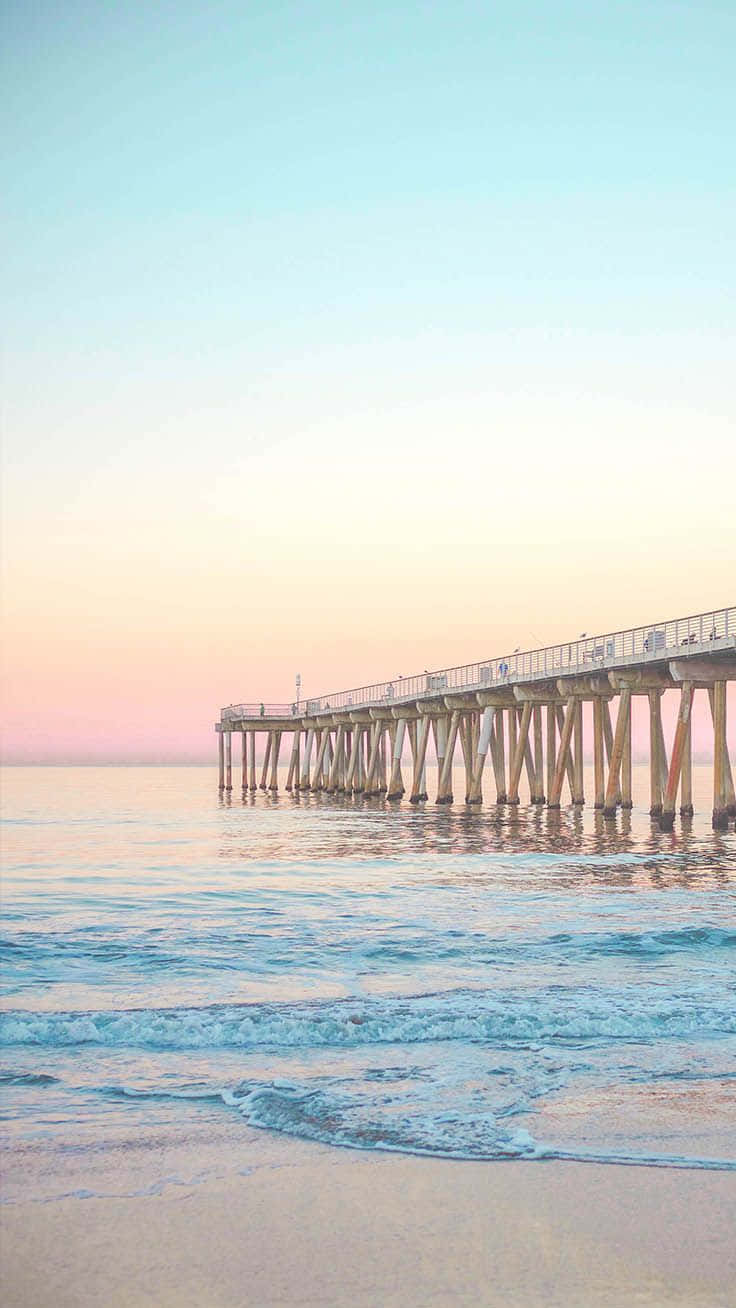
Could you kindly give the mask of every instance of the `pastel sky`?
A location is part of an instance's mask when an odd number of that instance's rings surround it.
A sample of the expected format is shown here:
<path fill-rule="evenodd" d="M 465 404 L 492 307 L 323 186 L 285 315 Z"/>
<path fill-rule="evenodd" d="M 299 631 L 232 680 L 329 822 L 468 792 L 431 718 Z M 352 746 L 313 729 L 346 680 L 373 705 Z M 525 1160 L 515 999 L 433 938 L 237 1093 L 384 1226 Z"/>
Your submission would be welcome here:
<path fill-rule="evenodd" d="M 310 694 L 714 607 L 736 602 L 736 433 L 735 429 L 736 219 L 734 160 L 736 8 L 730 1 L 442 0 L 99 3 L 6 0 L 2 10 L 5 131 L 4 563 L 5 757 L 14 761 L 209 759 L 220 705 L 243 699 L 291 700 L 296 671 Z"/>

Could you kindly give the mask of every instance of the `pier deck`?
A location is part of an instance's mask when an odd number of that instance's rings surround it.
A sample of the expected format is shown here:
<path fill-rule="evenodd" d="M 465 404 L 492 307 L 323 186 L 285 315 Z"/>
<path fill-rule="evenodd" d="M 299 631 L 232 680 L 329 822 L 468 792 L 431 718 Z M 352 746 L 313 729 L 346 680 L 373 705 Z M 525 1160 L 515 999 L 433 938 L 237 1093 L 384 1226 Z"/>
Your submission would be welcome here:
<path fill-rule="evenodd" d="M 430 739 L 438 770 L 437 803 L 453 803 L 452 772 L 459 739 L 466 774 L 465 803 L 480 804 L 486 759 L 490 755 L 498 803 L 518 804 L 521 773 L 526 773 L 531 803 L 559 808 L 566 785 L 572 804 L 583 805 L 583 703 L 592 702 L 595 807 L 611 818 L 619 808 L 631 808 L 631 708 L 633 696 L 645 696 L 649 708 L 650 812 L 666 830 L 673 826 L 678 797 L 681 815 L 692 813 L 690 716 L 696 690 L 707 694 L 714 731 L 713 826 L 725 830 L 736 813 L 736 798 L 726 736 L 726 682 L 736 679 L 736 606 L 703 614 L 597 636 L 582 636 L 574 641 L 310 698 L 302 703 L 243 702 L 223 707 L 218 724 L 220 790 L 232 790 L 232 733 L 242 735 L 242 789 L 276 791 L 282 736 L 292 737 L 286 790 L 319 790 L 400 799 L 405 792 L 402 770 L 407 741 L 411 756 L 411 803 L 426 801 L 426 765 Z M 677 724 L 669 759 L 662 727 L 661 700 L 669 690 L 679 695 Z M 256 735 L 265 732 L 266 749 L 259 783 L 256 777 Z"/>

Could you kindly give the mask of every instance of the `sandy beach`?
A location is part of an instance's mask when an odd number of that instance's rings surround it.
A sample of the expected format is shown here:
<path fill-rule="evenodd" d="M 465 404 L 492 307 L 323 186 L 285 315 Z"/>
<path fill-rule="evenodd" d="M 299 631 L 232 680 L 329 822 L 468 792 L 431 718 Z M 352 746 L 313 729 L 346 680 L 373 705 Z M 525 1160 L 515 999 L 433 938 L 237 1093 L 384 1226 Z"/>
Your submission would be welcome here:
<path fill-rule="evenodd" d="M 698 1308 L 729 1308 L 736 1279 L 736 1174 L 724 1172 L 553 1162 L 462 1162 L 336 1149 L 260 1132 L 221 1118 L 198 1126 L 194 1115 L 159 1139 L 76 1142 L 63 1163 L 64 1175 L 48 1176 L 50 1157 L 43 1143 L 17 1151 L 8 1173 L 10 1199 L 2 1210 L 4 1301 L 8 1308 L 83 1308 L 87 1305 L 233 1308 L 237 1305 L 565 1305 L 692 1305 Z"/>

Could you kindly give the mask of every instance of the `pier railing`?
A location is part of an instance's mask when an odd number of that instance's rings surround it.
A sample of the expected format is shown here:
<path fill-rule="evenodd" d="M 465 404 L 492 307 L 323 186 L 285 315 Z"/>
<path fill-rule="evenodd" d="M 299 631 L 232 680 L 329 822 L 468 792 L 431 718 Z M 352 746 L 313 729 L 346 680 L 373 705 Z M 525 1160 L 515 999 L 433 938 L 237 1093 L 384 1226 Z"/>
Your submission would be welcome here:
<path fill-rule="evenodd" d="M 703 652 L 736 645 L 736 605 L 720 610 L 595 636 L 582 635 L 576 640 L 529 651 L 516 651 L 501 657 L 377 683 L 310 699 L 296 704 L 234 704 L 222 710 L 222 721 L 250 717 L 291 717 L 306 713 L 310 716 L 331 711 L 398 703 L 464 690 L 476 691 L 508 684 L 607 670 L 636 663 L 658 662 L 697 651 Z"/>
<path fill-rule="evenodd" d="M 260 717 L 271 718 L 275 717 L 282 718 L 294 717 L 305 711 L 303 702 L 297 707 L 296 703 L 287 704 L 276 703 L 252 702 L 230 705 L 221 709 L 221 720 L 226 721 L 247 718 L 251 719 Z"/>

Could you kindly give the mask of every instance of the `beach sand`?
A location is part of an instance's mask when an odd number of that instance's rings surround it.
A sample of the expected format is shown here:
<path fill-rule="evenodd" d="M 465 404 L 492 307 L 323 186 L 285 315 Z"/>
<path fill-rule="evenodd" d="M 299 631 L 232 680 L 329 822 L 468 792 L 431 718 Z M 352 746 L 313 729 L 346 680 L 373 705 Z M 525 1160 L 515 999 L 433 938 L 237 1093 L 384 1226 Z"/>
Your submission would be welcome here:
<path fill-rule="evenodd" d="M 704 1308 L 730 1308 L 736 1301 L 736 1174 L 724 1172 L 559 1162 L 463 1162 L 337 1149 L 258 1131 L 216 1116 L 202 1123 L 193 1115 L 143 1140 L 121 1132 L 108 1139 L 81 1138 L 61 1155 L 41 1141 L 12 1150 L 2 1217 L 3 1295 L 6 1308 L 159 1305 L 163 1308 L 229 1308 L 238 1305 L 525 1305 L 565 1306 L 686 1304 Z"/>

